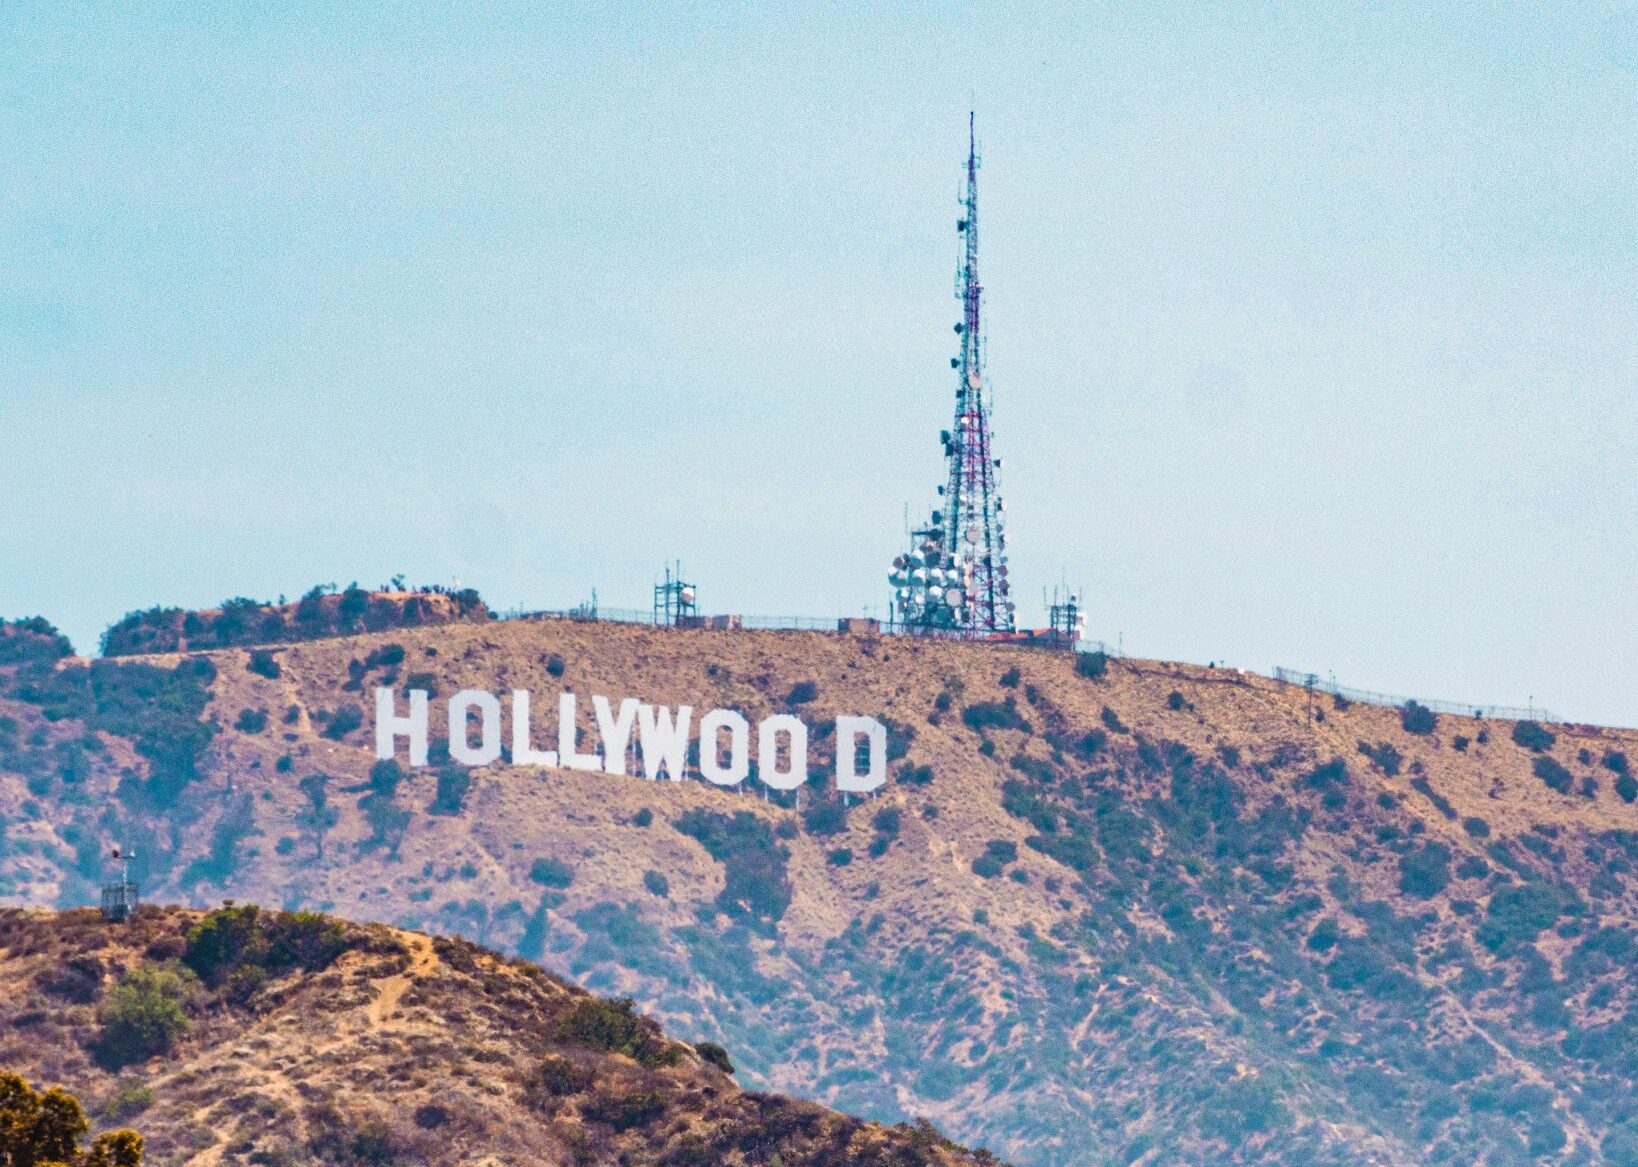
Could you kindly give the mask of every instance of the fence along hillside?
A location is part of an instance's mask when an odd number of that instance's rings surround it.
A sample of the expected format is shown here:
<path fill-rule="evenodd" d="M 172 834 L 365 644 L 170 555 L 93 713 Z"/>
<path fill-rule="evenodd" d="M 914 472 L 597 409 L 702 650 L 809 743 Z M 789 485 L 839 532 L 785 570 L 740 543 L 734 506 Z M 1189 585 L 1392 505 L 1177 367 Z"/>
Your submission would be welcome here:
<path fill-rule="evenodd" d="M 1414 698 L 1346 687 L 1313 674 L 1277 666 L 1274 671 L 1275 680 L 1360 703 L 1401 708 Z M 1547 709 L 1532 706 L 1524 707 L 1493 705 L 1479 705 L 1415 698 L 1418 704 L 1434 712 L 1477 719 L 1526 720 L 1562 723 L 1563 719 Z"/>

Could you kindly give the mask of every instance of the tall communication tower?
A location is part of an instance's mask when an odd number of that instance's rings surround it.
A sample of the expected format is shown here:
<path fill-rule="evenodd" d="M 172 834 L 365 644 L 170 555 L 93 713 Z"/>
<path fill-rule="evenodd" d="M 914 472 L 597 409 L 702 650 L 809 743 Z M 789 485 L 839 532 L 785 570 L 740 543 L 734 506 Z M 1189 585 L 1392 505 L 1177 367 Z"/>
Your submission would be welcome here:
<path fill-rule="evenodd" d="M 911 532 L 912 548 L 894 562 L 895 610 L 905 625 L 978 638 L 1015 631 L 1015 608 L 1010 598 L 1003 526 L 1003 505 L 997 480 L 1002 461 L 994 455 L 990 419 L 992 395 L 986 383 L 978 254 L 977 156 L 974 117 L 970 114 L 966 181 L 957 228 L 964 240 L 957 275 L 957 298 L 962 302 L 962 319 L 954 325 L 961 351 L 949 362 L 958 375 L 953 427 L 940 435 L 947 464 L 947 482 L 937 489 L 943 500 L 927 525 Z"/>

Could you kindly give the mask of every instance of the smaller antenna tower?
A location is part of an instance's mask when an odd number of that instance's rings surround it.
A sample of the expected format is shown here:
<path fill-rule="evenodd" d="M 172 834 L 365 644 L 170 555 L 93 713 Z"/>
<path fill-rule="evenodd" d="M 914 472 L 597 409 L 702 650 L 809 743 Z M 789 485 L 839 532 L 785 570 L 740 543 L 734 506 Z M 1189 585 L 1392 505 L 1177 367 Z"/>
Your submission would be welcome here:
<path fill-rule="evenodd" d="M 112 859 L 121 864 L 120 876 L 117 882 L 104 882 L 101 887 L 101 913 L 104 919 L 111 922 L 122 922 L 128 919 L 140 903 L 140 888 L 130 877 L 130 863 L 136 854 L 117 845 L 112 849 Z"/>
<path fill-rule="evenodd" d="M 685 622 L 685 618 L 697 617 L 697 590 L 695 584 L 683 581 L 679 560 L 675 565 L 675 570 L 669 566 L 665 569 L 664 582 L 654 586 L 654 624 L 672 626 Z"/>
<path fill-rule="evenodd" d="M 1079 596 L 1071 590 L 1055 588 L 1048 608 L 1050 629 L 1053 640 L 1059 647 L 1072 648 L 1084 637 L 1086 615 Z"/>

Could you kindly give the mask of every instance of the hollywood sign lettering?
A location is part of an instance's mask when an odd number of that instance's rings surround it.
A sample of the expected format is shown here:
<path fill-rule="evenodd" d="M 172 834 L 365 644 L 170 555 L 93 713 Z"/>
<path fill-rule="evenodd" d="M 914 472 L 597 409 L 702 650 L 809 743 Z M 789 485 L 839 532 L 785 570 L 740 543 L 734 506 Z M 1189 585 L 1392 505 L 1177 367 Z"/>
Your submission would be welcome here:
<path fill-rule="evenodd" d="M 510 760 L 513 765 L 552 767 L 625 775 L 634 728 L 643 777 L 684 780 L 692 727 L 698 747 L 698 770 L 707 781 L 720 786 L 739 786 L 751 770 L 751 725 L 747 718 L 735 710 L 710 709 L 693 725 L 693 708 L 650 705 L 628 697 L 616 705 L 600 694 L 591 698 L 600 749 L 582 752 L 577 737 L 577 696 L 567 691 L 558 696 L 556 749 L 536 749 L 531 724 L 531 696 L 527 689 L 510 692 Z M 495 694 L 481 690 L 460 690 L 446 702 L 449 753 L 454 760 L 469 766 L 489 766 L 502 757 L 503 704 Z M 869 793 L 886 783 L 887 739 L 885 724 L 870 716 L 838 716 L 836 720 L 836 789 L 851 793 Z M 778 714 L 761 719 L 756 728 L 757 778 L 773 790 L 795 790 L 808 782 L 808 726 L 796 715 Z M 407 739 L 410 766 L 427 766 L 431 696 L 425 690 L 408 690 L 408 712 L 400 712 L 397 695 L 392 688 L 376 688 L 375 741 L 377 759 L 394 759 L 399 739 Z M 479 740 L 474 744 L 471 731 L 475 714 Z M 869 759 L 861 770 L 860 753 Z"/>

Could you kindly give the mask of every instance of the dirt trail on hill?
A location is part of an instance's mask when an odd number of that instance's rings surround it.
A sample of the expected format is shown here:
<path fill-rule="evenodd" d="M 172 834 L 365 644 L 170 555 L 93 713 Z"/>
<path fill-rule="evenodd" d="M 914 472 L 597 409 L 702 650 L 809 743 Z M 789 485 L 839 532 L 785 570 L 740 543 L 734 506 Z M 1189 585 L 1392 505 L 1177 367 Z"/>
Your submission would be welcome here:
<path fill-rule="evenodd" d="M 393 1017 L 403 996 L 418 978 L 429 975 L 440 963 L 430 939 L 422 934 L 407 937 L 411 960 L 405 972 L 388 976 L 375 982 L 380 988 L 379 994 L 366 1010 L 370 1029 L 379 1029 Z"/>

